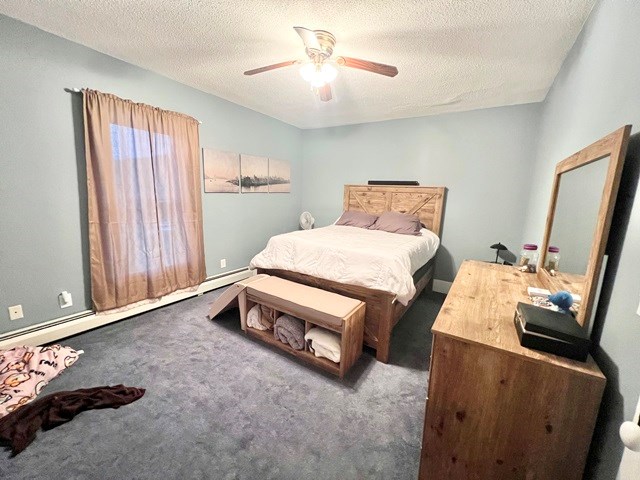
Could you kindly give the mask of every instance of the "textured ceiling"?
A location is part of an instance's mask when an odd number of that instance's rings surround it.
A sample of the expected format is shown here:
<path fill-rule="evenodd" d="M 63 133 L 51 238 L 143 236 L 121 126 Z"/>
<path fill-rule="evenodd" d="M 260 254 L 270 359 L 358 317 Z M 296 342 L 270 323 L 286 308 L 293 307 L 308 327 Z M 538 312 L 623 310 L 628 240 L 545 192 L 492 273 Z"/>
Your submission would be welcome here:
<path fill-rule="evenodd" d="M 197 0 L 0 0 L 0 12 L 55 34 L 302 128 L 310 128 L 358 123 L 531 102 L 543 100 L 596 0 L 325 0 L 321 1 L 285 0 L 206 1 Z M 400 72 L 394 79 L 341 66 L 333 87 L 333 102 L 321 103 L 299 75 L 297 65 L 249 77 L 243 75 L 244 70 L 284 61 L 306 58 L 301 40 L 293 29 L 294 25 L 331 31 L 338 40 L 333 53 L 396 65 Z"/>

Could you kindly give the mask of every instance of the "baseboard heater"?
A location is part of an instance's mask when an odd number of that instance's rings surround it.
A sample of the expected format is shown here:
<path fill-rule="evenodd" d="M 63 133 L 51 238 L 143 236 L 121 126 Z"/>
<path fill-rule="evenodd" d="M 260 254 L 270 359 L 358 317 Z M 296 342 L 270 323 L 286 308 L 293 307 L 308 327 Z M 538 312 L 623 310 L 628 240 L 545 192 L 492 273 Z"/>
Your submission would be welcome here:
<path fill-rule="evenodd" d="M 40 345 L 49 343 L 111 323 L 131 317 L 189 298 L 197 296 L 210 291 L 236 282 L 254 275 L 255 271 L 243 267 L 229 272 L 207 278 L 196 290 L 167 295 L 155 302 L 138 306 L 126 311 L 106 314 L 98 314 L 90 309 L 78 313 L 44 322 L 39 324 L 0 335 L 0 348 L 8 348 L 18 345 Z M 204 310 L 203 317 L 208 313 Z"/>

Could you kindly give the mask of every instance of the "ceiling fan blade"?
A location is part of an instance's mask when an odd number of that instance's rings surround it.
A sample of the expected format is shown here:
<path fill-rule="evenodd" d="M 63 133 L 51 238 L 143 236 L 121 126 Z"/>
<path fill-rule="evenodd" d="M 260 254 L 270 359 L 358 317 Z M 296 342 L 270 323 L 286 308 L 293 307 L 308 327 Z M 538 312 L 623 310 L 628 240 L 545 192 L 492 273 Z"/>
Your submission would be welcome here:
<path fill-rule="evenodd" d="M 292 65 L 298 63 L 297 59 L 296 61 L 288 61 L 270 65 L 250 70 L 244 72 L 244 75 L 253 75 L 276 69 Z"/>
<path fill-rule="evenodd" d="M 398 69 L 394 66 L 379 63 L 365 60 L 347 57 L 338 57 L 336 60 L 338 64 L 353 68 L 360 69 L 383 75 L 390 77 L 395 77 L 398 73 Z"/>
<path fill-rule="evenodd" d="M 318 40 L 314 31 L 303 27 L 293 27 L 294 29 L 299 35 L 302 39 L 306 48 L 311 49 L 322 51 L 322 48 Z"/>
<path fill-rule="evenodd" d="M 325 85 L 319 88 L 319 92 L 320 100 L 324 102 L 330 101 L 332 98 L 332 93 L 331 88 L 329 83 L 326 83 Z"/>

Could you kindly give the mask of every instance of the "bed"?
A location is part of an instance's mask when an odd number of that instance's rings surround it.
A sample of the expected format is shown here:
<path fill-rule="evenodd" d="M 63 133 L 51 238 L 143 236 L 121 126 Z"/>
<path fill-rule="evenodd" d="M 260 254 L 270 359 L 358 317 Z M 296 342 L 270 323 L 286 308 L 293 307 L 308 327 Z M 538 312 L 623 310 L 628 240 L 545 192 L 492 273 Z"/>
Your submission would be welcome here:
<path fill-rule="evenodd" d="M 337 293 L 366 302 L 364 343 L 376 350 L 376 359 L 388 363 L 391 332 L 404 313 L 433 279 L 434 257 L 439 241 L 417 241 L 417 237 L 358 229 L 354 227 L 333 226 L 321 229 L 310 235 L 304 231 L 278 236 L 280 259 L 275 261 L 269 250 L 276 250 L 272 244 L 276 237 L 272 238 L 267 248 L 252 259 L 252 267 L 257 269 L 259 273 L 265 273 Z M 418 215 L 426 229 L 425 239 L 440 233 L 445 193 L 445 187 L 387 186 L 344 185 L 343 209 L 379 214 L 385 211 L 393 211 Z M 381 282 L 375 283 L 376 277 L 355 265 L 349 270 L 344 269 L 346 264 L 340 261 L 344 256 L 364 262 L 375 264 L 378 276 L 387 280 L 391 279 L 391 285 Z M 336 236 L 337 243 L 354 244 L 357 248 L 350 250 L 332 250 L 322 243 L 329 236 Z M 281 255 L 287 252 L 299 259 L 310 257 L 307 267 L 314 264 L 317 270 L 310 270 Z M 399 267 L 393 263 L 403 263 L 411 275 L 408 280 L 398 272 Z M 374 285 L 379 288 L 371 288 L 362 284 Z M 321 268 L 323 264 L 332 265 L 325 269 Z M 314 241 L 319 245 L 314 253 Z"/>

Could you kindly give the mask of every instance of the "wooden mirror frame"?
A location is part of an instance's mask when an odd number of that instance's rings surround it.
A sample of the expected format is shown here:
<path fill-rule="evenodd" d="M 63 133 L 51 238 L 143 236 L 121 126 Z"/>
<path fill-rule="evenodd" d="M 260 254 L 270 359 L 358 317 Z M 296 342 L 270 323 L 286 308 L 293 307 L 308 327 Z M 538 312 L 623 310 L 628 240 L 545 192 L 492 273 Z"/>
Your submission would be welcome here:
<path fill-rule="evenodd" d="M 560 290 L 568 290 L 581 295 L 582 299 L 577 318 L 578 323 L 586 329 L 590 320 L 607 241 L 611 225 L 612 217 L 620 182 L 629 137 L 632 125 L 626 125 L 558 163 L 556 167 L 540 257 L 537 272 L 538 277 L 545 286 L 553 292 Z M 572 281 L 576 276 L 569 274 L 563 275 L 561 271 L 554 277 L 544 269 L 544 265 L 551 234 L 560 184 L 560 175 L 602 159 L 608 156 L 610 158 L 594 235 L 592 243 L 582 291 L 576 292 L 577 283 Z"/>

